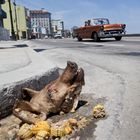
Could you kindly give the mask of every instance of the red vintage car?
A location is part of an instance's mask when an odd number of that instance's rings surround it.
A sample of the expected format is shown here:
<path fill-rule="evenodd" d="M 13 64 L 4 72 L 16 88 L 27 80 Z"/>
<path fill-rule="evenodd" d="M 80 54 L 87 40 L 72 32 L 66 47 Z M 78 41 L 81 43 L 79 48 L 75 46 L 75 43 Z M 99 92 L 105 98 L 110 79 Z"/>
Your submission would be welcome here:
<path fill-rule="evenodd" d="M 89 20 L 85 22 L 85 26 L 83 27 L 78 28 L 73 31 L 74 37 L 77 37 L 78 41 L 82 41 L 82 39 L 89 38 L 93 39 L 94 41 L 98 41 L 102 38 L 115 38 L 118 42 L 122 37 L 124 33 L 125 35 L 125 29 L 126 25 L 124 24 L 110 24 L 108 19 L 104 18 L 99 18 L 95 19 Z"/>

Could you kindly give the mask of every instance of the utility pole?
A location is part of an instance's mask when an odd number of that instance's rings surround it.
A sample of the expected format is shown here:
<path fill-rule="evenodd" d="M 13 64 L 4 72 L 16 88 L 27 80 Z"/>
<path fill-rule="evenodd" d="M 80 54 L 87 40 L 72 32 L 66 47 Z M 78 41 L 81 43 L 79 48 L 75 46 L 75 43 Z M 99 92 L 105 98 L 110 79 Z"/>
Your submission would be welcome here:
<path fill-rule="evenodd" d="M 17 15 L 16 5 L 16 1 L 14 0 L 14 4 L 15 16 L 16 28 L 17 34 L 16 35 L 16 39 L 19 40 L 19 32 L 18 28 Z"/>
<path fill-rule="evenodd" d="M 61 21 L 62 31 L 62 35 L 64 38 L 64 23 L 65 22 Z"/>
<path fill-rule="evenodd" d="M 12 15 L 11 4 L 10 0 L 8 0 L 9 6 L 10 17 L 11 23 L 11 30 L 12 40 L 16 40 L 15 32 L 14 31 L 13 20 Z"/>

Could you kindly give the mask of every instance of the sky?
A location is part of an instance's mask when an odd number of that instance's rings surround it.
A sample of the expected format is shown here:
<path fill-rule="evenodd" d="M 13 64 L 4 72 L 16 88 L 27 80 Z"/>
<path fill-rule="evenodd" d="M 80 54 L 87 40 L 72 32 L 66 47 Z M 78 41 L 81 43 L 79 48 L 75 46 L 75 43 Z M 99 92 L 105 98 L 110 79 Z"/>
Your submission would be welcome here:
<path fill-rule="evenodd" d="M 52 19 L 60 19 L 64 21 L 65 29 L 70 29 L 74 26 L 83 26 L 85 21 L 89 19 L 98 18 L 108 18 L 110 21 L 110 23 L 122 23 L 126 24 L 126 32 L 129 33 L 140 33 L 140 0 L 16 0 L 16 3 L 24 6 L 32 10 L 39 10 L 43 8 L 48 11 L 52 14 Z"/>

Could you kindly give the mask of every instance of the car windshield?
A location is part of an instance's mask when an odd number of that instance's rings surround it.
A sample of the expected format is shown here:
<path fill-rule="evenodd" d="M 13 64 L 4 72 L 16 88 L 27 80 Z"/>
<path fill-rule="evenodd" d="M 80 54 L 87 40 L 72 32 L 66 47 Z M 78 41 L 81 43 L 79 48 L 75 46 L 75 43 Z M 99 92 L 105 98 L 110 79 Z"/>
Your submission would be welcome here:
<path fill-rule="evenodd" d="M 109 24 L 109 20 L 107 19 L 93 19 L 93 24 L 96 25 L 100 25 Z"/>

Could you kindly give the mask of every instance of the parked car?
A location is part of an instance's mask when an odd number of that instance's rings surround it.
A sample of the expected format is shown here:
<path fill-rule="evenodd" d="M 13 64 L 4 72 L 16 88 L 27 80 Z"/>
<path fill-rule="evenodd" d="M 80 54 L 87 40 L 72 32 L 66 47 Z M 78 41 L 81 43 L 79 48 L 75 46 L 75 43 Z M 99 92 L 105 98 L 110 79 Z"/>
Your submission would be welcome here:
<path fill-rule="evenodd" d="M 60 34 L 55 34 L 54 37 L 56 39 L 62 39 L 62 35 Z"/>
<path fill-rule="evenodd" d="M 44 39 L 48 39 L 49 38 L 47 34 L 46 36 L 45 34 Z"/>

